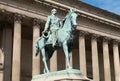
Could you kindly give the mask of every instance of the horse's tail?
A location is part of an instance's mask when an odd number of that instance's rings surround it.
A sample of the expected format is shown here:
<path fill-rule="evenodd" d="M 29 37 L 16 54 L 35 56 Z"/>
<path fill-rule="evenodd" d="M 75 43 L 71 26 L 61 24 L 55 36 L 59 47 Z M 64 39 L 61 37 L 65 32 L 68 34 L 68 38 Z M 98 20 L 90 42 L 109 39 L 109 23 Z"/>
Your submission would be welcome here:
<path fill-rule="evenodd" d="M 34 49 L 35 47 L 35 54 L 37 57 L 39 50 L 39 43 L 38 42 L 40 38 L 38 38 L 35 42 Z"/>

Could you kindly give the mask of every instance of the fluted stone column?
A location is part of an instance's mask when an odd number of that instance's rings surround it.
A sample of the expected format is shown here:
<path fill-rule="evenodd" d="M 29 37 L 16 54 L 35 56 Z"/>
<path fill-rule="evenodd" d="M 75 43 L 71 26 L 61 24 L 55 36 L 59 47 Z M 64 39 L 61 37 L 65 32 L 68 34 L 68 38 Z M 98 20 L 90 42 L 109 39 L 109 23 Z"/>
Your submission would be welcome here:
<path fill-rule="evenodd" d="M 119 55 L 119 50 L 118 45 L 119 41 L 115 40 L 113 40 L 113 53 L 114 65 L 115 77 L 115 81 L 119 81 L 120 73 L 120 63 L 119 60 L 120 62 Z"/>
<path fill-rule="evenodd" d="M 37 55 L 39 56 L 35 56 L 35 42 L 38 37 L 40 37 L 40 20 L 38 19 L 34 19 L 33 22 L 33 42 L 32 51 L 33 49 L 32 54 L 32 59 L 33 57 L 32 62 L 32 76 L 39 74 L 40 74 L 40 54 Z"/>
<path fill-rule="evenodd" d="M 15 14 L 14 19 L 14 30 L 13 43 L 13 54 L 12 67 L 12 81 L 20 81 L 20 65 L 21 51 L 21 23 L 22 15 L 18 14 Z"/>
<path fill-rule="evenodd" d="M 50 60 L 50 71 L 57 71 L 57 51 L 55 51 L 51 59 Z"/>
<path fill-rule="evenodd" d="M 3 50 L 4 49 L 0 48 L 0 69 L 3 69 L 4 67 L 4 55 Z"/>
<path fill-rule="evenodd" d="M 4 63 L 4 76 L 3 80 L 6 81 L 11 81 L 11 76 L 12 62 L 12 29 L 7 27 L 11 26 L 7 24 L 6 24 L 3 30 L 3 40 L 2 45 L 3 51 L 4 61 L 3 59 Z"/>
<path fill-rule="evenodd" d="M 4 62 L 2 49 L 0 47 L 0 66 L 2 66 Z"/>
<path fill-rule="evenodd" d="M 111 40 L 107 37 L 103 37 L 103 56 L 104 70 L 104 75 L 105 81 L 111 81 L 111 77 L 110 64 L 109 54 L 108 41 Z"/>
<path fill-rule="evenodd" d="M 0 42 L 2 42 L 0 50 L 0 81 L 3 81 L 4 73 L 4 66 L 3 68 L 4 64 L 4 57 L 3 46 L 4 44 L 3 43 L 5 42 L 4 37 L 5 32 L 3 30 L 2 35 L 2 41 Z"/>
<path fill-rule="evenodd" d="M 0 81 L 3 81 L 3 56 L 1 48 L 0 51 Z"/>
<path fill-rule="evenodd" d="M 93 74 L 93 81 L 100 81 L 99 76 L 99 66 L 98 63 L 99 65 L 98 58 L 98 52 L 97 43 L 97 39 L 99 36 L 95 34 L 94 35 L 93 33 L 91 42 L 92 52 L 92 60 Z"/>
<path fill-rule="evenodd" d="M 79 57 L 80 61 L 79 59 L 80 65 L 80 69 L 83 73 L 85 76 L 87 74 L 86 67 L 86 57 L 85 44 L 85 36 L 86 32 L 82 31 L 80 31 L 79 36 Z"/>

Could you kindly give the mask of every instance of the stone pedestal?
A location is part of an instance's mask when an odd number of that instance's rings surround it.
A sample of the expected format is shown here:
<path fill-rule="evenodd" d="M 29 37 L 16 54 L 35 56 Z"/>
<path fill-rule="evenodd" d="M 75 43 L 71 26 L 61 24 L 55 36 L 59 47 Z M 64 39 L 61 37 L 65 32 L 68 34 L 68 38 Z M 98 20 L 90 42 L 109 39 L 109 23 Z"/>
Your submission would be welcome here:
<path fill-rule="evenodd" d="M 89 79 L 82 74 L 80 70 L 70 69 L 67 70 L 64 70 L 60 71 L 52 72 L 45 74 L 44 74 L 33 76 L 33 79 L 30 81 L 93 81 Z"/>

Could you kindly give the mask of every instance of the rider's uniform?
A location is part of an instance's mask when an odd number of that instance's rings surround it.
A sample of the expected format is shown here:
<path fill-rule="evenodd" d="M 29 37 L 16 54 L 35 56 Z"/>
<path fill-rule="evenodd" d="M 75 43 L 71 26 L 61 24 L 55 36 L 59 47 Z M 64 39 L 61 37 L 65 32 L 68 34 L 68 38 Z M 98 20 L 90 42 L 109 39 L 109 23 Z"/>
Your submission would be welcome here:
<path fill-rule="evenodd" d="M 54 46 L 56 43 L 57 39 L 56 32 L 60 27 L 60 21 L 58 17 L 54 15 L 51 15 L 50 17 L 49 15 L 45 26 L 45 30 L 47 30 L 48 29 L 50 33 L 50 35 L 47 41 L 47 44 L 52 44 Z"/>

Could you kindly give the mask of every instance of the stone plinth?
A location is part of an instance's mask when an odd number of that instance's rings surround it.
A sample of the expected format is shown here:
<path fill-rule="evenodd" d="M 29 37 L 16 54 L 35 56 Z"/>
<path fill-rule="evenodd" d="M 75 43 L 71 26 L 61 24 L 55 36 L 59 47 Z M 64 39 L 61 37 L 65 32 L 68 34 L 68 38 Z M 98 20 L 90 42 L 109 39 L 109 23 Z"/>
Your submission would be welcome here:
<path fill-rule="evenodd" d="M 82 74 L 80 70 L 70 69 L 67 70 L 64 70 L 60 71 L 52 72 L 45 74 L 44 74 L 33 76 L 33 79 L 30 81 L 92 81 L 86 77 Z"/>

